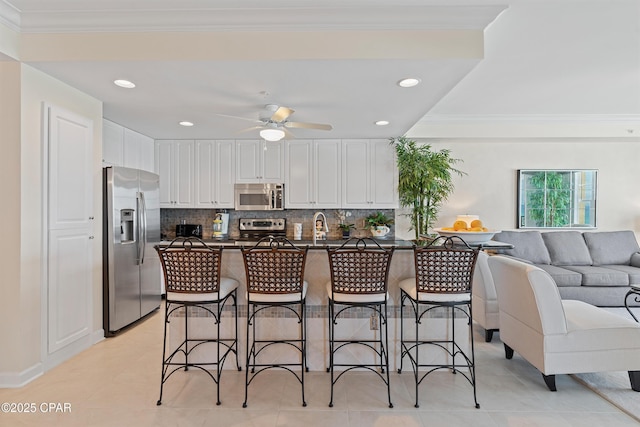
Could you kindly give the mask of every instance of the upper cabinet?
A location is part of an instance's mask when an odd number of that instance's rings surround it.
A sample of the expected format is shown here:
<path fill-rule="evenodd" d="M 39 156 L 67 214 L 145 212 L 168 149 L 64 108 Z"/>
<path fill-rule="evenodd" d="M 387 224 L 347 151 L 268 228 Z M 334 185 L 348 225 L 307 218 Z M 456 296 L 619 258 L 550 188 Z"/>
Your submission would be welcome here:
<path fill-rule="evenodd" d="M 341 140 L 295 140 L 286 142 L 285 171 L 285 208 L 339 208 L 341 201 Z"/>
<path fill-rule="evenodd" d="M 194 206 L 194 150 L 195 144 L 193 140 L 160 140 L 156 141 L 155 160 L 155 165 L 160 177 L 160 208 L 188 208 Z"/>
<path fill-rule="evenodd" d="M 154 140 L 144 135 L 126 128 L 124 130 L 124 166 L 126 167 L 153 172 L 155 171 L 154 160 Z"/>
<path fill-rule="evenodd" d="M 104 166 L 122 166 L 123 164 L 124 127 L 108 120 L 103 120 L 103 144 L 102 151 L 103 155 L 102 158 Z"/>
<path fill-rule="evenodd" d="M 202 208 L 234 208 L 235 157 L 235 141 L 231 140 L 214 141 L 208 140 L 197 140 L 195 144 L 195 207 Z"/>
<path fill-rule="evenodd" d="M 342 140 L 342 208 L 398 208 L 397 186 L 398 180 L 398 175 L 394 150 L 387 140 Z"/>
<path fill-rule="evenodd" d="M 154 140 L 142 134 L 131 130 L 111 121 L 103 119 L 103 166 L 121 166 L 153 172 L 156 172 L 154 161 Z"/>
<path fill-rule="evenodd" d="M 283 170 L 284 154 L 284 146 L 283 141 L 269 142 L 262 140 L 241 140 L 236 142 L 236 182 L 241 183 L 261 182 L 272 183 L 280 183 L 284 182 Z"/>

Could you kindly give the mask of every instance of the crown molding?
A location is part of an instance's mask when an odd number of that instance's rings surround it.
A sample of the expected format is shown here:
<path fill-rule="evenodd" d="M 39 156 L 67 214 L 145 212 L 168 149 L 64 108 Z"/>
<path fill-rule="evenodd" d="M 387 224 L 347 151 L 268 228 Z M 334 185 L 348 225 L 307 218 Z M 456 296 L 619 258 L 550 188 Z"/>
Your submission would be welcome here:
<path fill-rule="evenodd" d="M 450 124 L 455 122 L 484 123 L 592 123 L 624 123 L 628 122 L 637 124 L 640 123 L 640 114 L 474 114 L 430 115 L 428 114 L 418 121 L 418 124 Z"/>
<path fill-rule="evenodd" d="M 54 4 L 48 9 L 19 11 L 9 5 L 6 0 L 1 0 L 0 18 L 9 22 L 22 33 L 113 32 L 182 31 L 224 31 L 241 30 L 245 31 L 366 30 L 423 30 L 427 29 L 444 30 L 483 30 L 506 9 L 506 5 L 461 6 L 419 5 L 419 2 L 404 6 L 382 2 L 368 6 L 354 2 L 341 4 L 337 2 L 310 7 L 289 5 L 277 7 L 256 6 L 244 7 L 207 6 L 198 4 L 191 7 L 177 3 L 179 7 L 147 8 L 125 3 L 103 3 L 104 8 L 84 9 L 56 9 Z"/>
<path fill-rule="evenodd" d="M 16 8 L 9 4 L 4 0 L 0 0 L 0 24 L 4 25 L 10 29 L 16 32 L 20 32 L 21 21 L 21 17 L 20 13 Z"/>

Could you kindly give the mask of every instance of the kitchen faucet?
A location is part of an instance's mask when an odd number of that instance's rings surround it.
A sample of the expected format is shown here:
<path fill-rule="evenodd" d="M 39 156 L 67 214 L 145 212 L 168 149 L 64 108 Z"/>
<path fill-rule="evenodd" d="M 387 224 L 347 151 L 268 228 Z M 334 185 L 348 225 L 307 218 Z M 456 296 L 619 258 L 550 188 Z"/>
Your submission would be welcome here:
<path fill-rule="evenodd" d="M 329 231 L 326 216 L 321 212 L 316 212 L 313 217 L 313 245 L 316 246 L 316 242 L 319 236 L 321 240 L 326 240 L 326 235 Z M 322 217 L 323 229 L 322 228 L 319 230 L 316 225 L 319 217 Z"/>

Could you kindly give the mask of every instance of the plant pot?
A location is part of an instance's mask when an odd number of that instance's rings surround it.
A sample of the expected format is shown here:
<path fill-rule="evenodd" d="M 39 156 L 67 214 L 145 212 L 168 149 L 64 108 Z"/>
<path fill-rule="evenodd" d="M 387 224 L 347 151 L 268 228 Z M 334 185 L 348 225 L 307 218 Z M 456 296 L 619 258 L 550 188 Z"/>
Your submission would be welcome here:
<path fill-rule="evenodd" d="M 351 230 L 342 230 L 342 238 L 345 239 L 349 239 L 351 236 Z"/>

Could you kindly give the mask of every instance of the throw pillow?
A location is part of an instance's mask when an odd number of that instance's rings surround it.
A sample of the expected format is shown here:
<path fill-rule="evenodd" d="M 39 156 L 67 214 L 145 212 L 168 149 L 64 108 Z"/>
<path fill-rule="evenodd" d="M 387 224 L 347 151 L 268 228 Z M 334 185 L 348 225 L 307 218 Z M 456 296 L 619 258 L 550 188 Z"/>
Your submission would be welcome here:
<path fill-rule="evenodd" d="M 589 251 L 581 232 L 576 231 L 560 231 L 556 232 L 548 232 L 542 233 L 542 237 L 551 257 L 551 264 L 560 266 L 564 265 L 583 266 L 592 265 L 592 260 Z"/>
<path fill-rule="evenodd" d="M 584 238 L 592 259 L 594 265 L 629 265 L 631 261 L 631 256 L 640 250 L 640 249 L 633 231 L 628 230 L 626 231 L 602 232 L 584 232 Z"/>
<path fill-rule="evenodd" d="M 539 231 L 502 231 L 494 235 L 493 240 L 512 244 L 515 249 L 504 250 L 504 254 L 530 261 L 535 264 L 551 264 L 550 256 Z"/>

